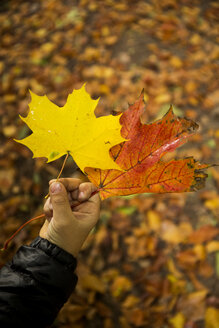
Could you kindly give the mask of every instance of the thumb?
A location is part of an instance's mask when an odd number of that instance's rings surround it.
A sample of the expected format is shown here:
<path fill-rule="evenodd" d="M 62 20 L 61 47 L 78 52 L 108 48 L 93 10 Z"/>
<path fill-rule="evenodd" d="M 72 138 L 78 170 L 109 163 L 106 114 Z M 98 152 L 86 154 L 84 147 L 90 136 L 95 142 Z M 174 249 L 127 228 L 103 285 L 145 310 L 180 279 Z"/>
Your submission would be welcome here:
<path fill-rule="evenodd" d="M 63 184 L 59 182 L 55 182 L 50 185 L 50 190 L 49 188 L 50 193 L 50 197 L 53 209 L 53 214 L 54 218 L 59 217 L 68 216 L 72 214 L 71 208 L 69 202 L 67 192 Z"/>

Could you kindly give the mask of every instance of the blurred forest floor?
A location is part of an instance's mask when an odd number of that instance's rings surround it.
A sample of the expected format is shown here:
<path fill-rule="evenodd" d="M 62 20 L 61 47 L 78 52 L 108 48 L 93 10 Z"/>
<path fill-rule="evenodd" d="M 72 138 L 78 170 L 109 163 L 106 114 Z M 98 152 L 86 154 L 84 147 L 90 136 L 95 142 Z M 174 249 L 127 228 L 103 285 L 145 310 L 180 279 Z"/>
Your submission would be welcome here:
<path fill-rule="evenodd" d="M 38 1 L 12 0 L 0 2 L 0 121 L 0 240 L 1 244 L 26 220 L 42 212 L 44 197 L 48 191 L 48 181 L 58 175 L 63 159 L 49 164 L 43 159 L 33 159 L 30 151 L 25 147 L 12 141 L 14 137 L 21 139 L 30 132 L 19 118 L 19 114 L 26 116 L 30 99 L 28 89 L 39 95 L 47 94 L 50 100 L 61 106 L 65 104 L 68 94 L 87 81 L 86 89 L 94 98 L 101 97 L 96 111 L 96 115 L 108 115 L 113 110 L 124 110 L 139 97 L 141 90 L 145 89 L 146 111 L 142 118 L 145 123 L 161 117 L 173 103 L 175 114 L 195 120 L 200 126 L 199 133 L 176 152 L 170 154 L 170 158 L 193 155 L 197 159 L 207 163 L 219 163 L 219 44 L 219 1 L 191 0 L 140 0 L 134 1 L 98 0 L 44 0 Z M 78 270 L 79 281 L 76 291 L 62 310 L 54 324 L 53 328 L 129 328 L 136 327 L 159 328 L 219 328 L 219 226 L 219 171 L 216 166 L 208 170 L 209 177 L 205 188 L 197 193 L 156 195 L 149 194 L 127 197 L 114 197 L 103 202 L 100 222 L 88 239 L 79 257 Z M 0 266 L 10 259 L 19 246 L 30 241 L 37 236 L 42 221 L 33 223 L 21 232 L 11 244 L 8 251 L 1 255 Z M 68 160 L 63 176 L 83 176 L 72 161 Z"/>

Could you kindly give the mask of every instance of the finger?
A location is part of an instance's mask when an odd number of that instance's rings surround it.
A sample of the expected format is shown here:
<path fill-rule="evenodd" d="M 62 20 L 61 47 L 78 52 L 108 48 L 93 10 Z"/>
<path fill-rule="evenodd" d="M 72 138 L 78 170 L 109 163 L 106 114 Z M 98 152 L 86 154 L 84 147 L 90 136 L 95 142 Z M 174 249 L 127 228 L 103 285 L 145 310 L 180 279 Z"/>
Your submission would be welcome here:
<path fill-rule="evenodd" d="M 43 225 L 40 230 L 40 237 L 45 238 L 47 237 L 47 232 L 49 224 L 48 220 L 45 220 L 44 224 Z"/>
<path fill-rule="evenodd" d="M 44 209 L 43 209 L 44 211 L 44 215 L 45 213 L 46 217 L 52 217 L 53 213 L 53 208 L 52 206 L 50 196 L 46 201 L 44 205 Z"/>
<path fill-rule="evenodd" d="M 78 200 L 79 189 L 78 188 L 76 189 L 72 192 L 71 193 L 71 199 L 74 200 Z"/>
<path fill-rule="evenodd" d="M 53 209 L 53 215 L 54 219 L 61 219 L 69 217 L 72 213 L 71 208 L 69 202 L 68 195 L 65 187 L 62 183 L 58 182 L 55 182 L 50 185 L 50 196 Z"/>
<path fill-rule="evenodd" d="M 49 181 L 49 185 L 50 185 L 55 182 L 57 182 L 59 182 L 62 183 L 68 192 L 71 192 L 78 188 L 81 183 L 81 180 L 76 178 L 61 178 L 59 179 L 58 180 L 58 181 L 56 180 L 58 179 L 55 179 Z"/>
<path fill-rule="evenodd" d="M 81 183 L 79 187 L 79 191 L 78 200 L 81 201 L 85 201 L 89 199 L 91 197 L 92 193 L 94 193 L 97 189 L 97 187 L 91 183 L 87 182 L 83 183 Z"/>

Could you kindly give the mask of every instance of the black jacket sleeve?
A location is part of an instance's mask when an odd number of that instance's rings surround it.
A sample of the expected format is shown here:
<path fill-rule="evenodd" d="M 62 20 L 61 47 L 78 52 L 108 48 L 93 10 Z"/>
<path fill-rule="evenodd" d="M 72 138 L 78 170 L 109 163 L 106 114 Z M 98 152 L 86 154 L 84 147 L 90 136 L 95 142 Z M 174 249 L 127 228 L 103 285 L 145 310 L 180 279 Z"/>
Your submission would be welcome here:
<path fill-rule="evenodd" d="M 0 327 L 5 328 L 13 327 L 20 328 L 33 327 L 42 328 L 47 327 L 52 324 L 59 311 L 74 289 L 77 282 L 77 277 L 74 273 L 76 266 L 76 259 L 70 254 L 43 238 L 38 237 L 28 246 L 22 246 L 18 251 L 10 262 L 0 270 Z"/>

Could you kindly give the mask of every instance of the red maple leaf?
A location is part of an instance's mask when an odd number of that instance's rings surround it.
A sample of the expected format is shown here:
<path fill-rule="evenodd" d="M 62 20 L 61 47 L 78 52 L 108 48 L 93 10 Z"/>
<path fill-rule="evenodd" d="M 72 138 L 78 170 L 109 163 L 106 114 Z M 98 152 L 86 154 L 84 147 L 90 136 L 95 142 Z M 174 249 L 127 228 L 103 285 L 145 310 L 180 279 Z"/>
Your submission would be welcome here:
<path fill-rule="evenodd" d="M 138 193 L 152 192 L 157 193 L 194 191 L 203 187 L 207 176 L 208 175 L 201 170 L 210 166 L 206 164 L 201 164 L 192 157 L 166 162 L 162 161 L 161 157 L 167 153 L 174 150 L 179 146 L 185 143 L 190 136 L 197 130 L 198 125 L 194 122 L 185 118 L 179 118 L 173 114 L 172 106 L 163 118 L 151 124 L 142 124 L 140 118 L 144 110 L 143 91 L 140 98 L 123 113 L 120 119 L 121 126 L 122 124 L 121 135 L 128 140 L 119 144 L 110 149 L 110 153 L 115 162 L 121 167 L 121 170 L 103 170 L 96 168 L 85 168 L 85 172 L 88 176 L 89 180 L 97 186 L 102 199 L 115 195 L 126 195 Z"/>

